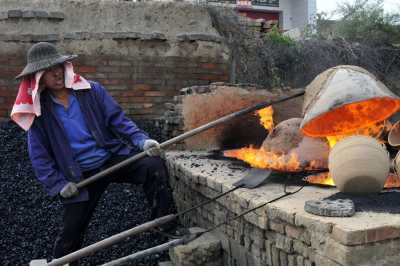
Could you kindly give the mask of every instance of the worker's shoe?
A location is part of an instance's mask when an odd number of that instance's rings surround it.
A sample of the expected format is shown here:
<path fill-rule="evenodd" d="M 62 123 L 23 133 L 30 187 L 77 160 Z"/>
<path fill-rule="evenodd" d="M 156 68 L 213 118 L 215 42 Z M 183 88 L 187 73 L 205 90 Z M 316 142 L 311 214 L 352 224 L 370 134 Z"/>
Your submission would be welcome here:
<path fill-rule="evenodd" d="M 155 231 L 171 239 L 174 238 L 180 238 L 187 234 L 190 234 L 189 230 L 176 221 L 172 221 L 167 223 L 162 225 L 163 226 L 158 227 L 153 231 Z"/>

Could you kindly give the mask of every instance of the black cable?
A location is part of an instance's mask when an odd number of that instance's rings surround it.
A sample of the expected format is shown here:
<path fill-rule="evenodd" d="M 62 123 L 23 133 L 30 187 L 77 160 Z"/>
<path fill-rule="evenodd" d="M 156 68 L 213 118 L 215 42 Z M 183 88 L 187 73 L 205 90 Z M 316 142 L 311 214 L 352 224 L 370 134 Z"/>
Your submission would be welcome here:
<path fill-rule="evenodd" d="M 288 183 L 289 179 L 293 176 L 289 175 L 286 179 L 284 184 L 283 185 L 284 194 L 273 199 L 267 202 L 241 213 L 234 217 L 229 219 L 229 218 L 224 221 L 202 232 L 200 232 L 196 234 L 196 238 L 200 236 L 205 233 L 212 231 L 223 225 L 227 224 L 232 221 L 242 217 L 249 213 L 254 211 L 267 205 L 271 203 L 279 200 L 288 196 L 293 195 L 301 191 L 305 186 L 305 184 L 304 184 L 298 189 L 292 192 L 288 191 L 287 192 Z M 174 238 L 178 238 L 183 236 L 175 236 L 169 235 Z M 182 212 L 186 214 L 187 211 Z"/>
<path fill-rule="evenodd" d="M 214 230 L 223 225 L 227 224 L 232 221 L 244 216 L 249 213 L 254 211 L 265 206 L 270 203 L 277 201 L 288 196 L 293 195 L 301 191 L 305 186 L 306 185 L 302 185 L 300 188 L 293 192 L 288 192 L 287 189 L 287 185 L 285 182 L 284 187 L 284 194 L 273 199 L 256 207 L 246 211 L 230 219 L 227 219 L 223 222 L 222 222 L 203 232 L 198 233 L 197 237 L 201 236 L 203 234 Z"/>

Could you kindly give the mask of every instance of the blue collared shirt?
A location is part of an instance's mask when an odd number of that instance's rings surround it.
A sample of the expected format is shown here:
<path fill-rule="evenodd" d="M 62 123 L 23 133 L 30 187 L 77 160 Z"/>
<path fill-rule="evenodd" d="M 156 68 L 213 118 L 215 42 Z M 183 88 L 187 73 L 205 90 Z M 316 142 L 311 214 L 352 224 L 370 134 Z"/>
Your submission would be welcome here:
<path fill-rule="evenodd" d="M 102 148 L 98 147 L 94 138 L 89 131 L 80 108 L 79 103 L 73 94 L 69 94 L 68 105 L 66 108 L 56 98 L 52 97 L 54 110 L 57 116 L 62 123 L 64 127 L 67 138 L 73 152 L 73 157 L 78 163 L 80 167 L 83 171 L 94 169 L 101 166 L 110 156 L 109 152 Z"/>
<path fill-rule="evenodd" d="M 48 92 L 45 89 L 41 94 L 41 116 L 35 118 L 34 122 L 28 132 L 28 148 L 29 154 L 36 177 L 43 185 L 50 196 L 54 196 L 58 194 L 63 187 L 69 182 L 78 182 L 82 181 L 82 170 L 78 163 L 74 158 L 74 152 L 72 148 L 65 129 L 61 120 L 56 113 L 54 104 Z M 143 150 L 143 145 L 145 140 L 149 139 L 149 136 L 143 131 L 131 120 L 127 117 L 122 109 L 118 104 L 99 83 L 89 81 L 91 85 L 91 89 L 80 90 L 71 92 L 75 97 L 81 110 L 83 119 L 90 134 L 94 139 L 98 147 L 103 148 L 112 155 L 124 155 L 133 154 Z M 83 188 L 77 197 L 63 200 L 66 203 L 84 201 L 88 200 L 89 196 L 87 189 Z"/>

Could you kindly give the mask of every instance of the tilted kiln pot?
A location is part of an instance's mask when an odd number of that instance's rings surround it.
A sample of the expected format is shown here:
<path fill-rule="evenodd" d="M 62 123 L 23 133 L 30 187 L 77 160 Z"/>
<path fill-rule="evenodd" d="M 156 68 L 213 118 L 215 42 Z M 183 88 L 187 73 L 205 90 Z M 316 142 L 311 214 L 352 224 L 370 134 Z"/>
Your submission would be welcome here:
<path fill-rule="evenodd" d="M 374 76 L 366 70 L 356 66 L 343 65 L 331 68 L 318 75 L 307 87 L 306 91 L 303 109 L 304 118 L 300 126 L 305 135 L 317 137 L 343 135 L 354 131 L 360 128 L 385 120 L 398 110 L 400 105 L 399 97 L 393 93 L 381 82 Z"/>

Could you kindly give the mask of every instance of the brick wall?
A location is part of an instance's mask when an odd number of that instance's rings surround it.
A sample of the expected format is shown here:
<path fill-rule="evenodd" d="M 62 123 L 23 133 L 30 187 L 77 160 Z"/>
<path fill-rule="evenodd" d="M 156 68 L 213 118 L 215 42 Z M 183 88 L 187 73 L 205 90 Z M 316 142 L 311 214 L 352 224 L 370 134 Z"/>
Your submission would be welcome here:
<path fill-rule="evenodd" d="M 187 227 L 195 226 L 209 229 L 229 220 L 226 224 L 212 231 L 222 243 L 224 266 L 358 266 L 399 265 L 400 255 L 400 234 L 398 214 L 379 211 L 372 208 L 368 211 L 357 210 L 353 217 L 324 217 L 311 214 L 304 210 L 305 201 L 327 198 L 338 193 L 338 189 L 308 186 L 296 193 L 266 205 L 263 204 L 284 195 L 283 187 L 286 179 L 285 174 L 276 174 L 258 188 L 250 189 L 241 188 L 205 205 L 180 216 L 180 221 Z M 233 188 L 233 184 L 243 178 L 249 178 L 250 168 L 240 165 L 236 161 L 218 160 L 206 152 L 170 151 L 165 155 L 175 202 L 180 213 Z M 237 219 L 233 218 L 257 206 L 262 207 Z M 293 193 L 300 187 L 293 184 L 286 188 Z"/>
<path fill-rule="evenodd" d="M 74 62 L 76 72 L 89 79 L 99 82 L 104 85 L 111 94 L 118 101 L 129 116 L 138 119 L 156 119 L 161 117 L 166 110 L 164 104 L 172 101 L 173 97 L 178 94 L 181 88 L 194 85 L 202 85 L 217 81 L 228 81 L 228 63 L 221 59 L 209 57 L 195 57 L 187 58 L 182 56 L 150 57 L 105 55 L 100 57 L 80 55 Z M 0 54 L 0 120 L 7 120 L 9 116 L 17 91 L 18 83 L 14 78 L 23 68 L 25 64 L 25 55 L 8 55 Z"/>

